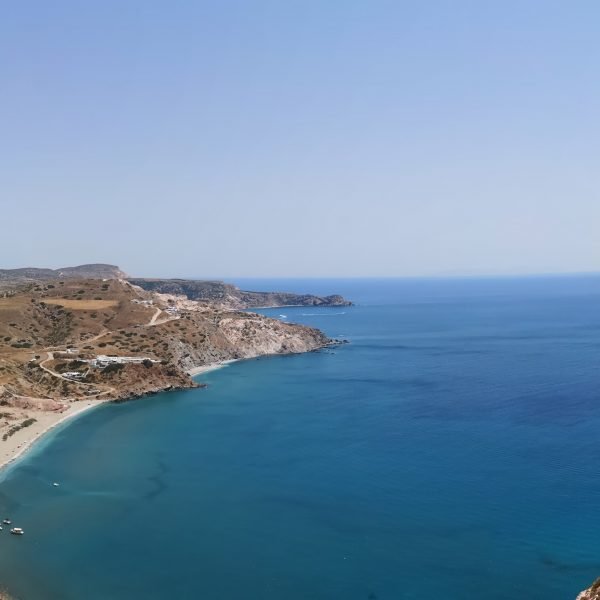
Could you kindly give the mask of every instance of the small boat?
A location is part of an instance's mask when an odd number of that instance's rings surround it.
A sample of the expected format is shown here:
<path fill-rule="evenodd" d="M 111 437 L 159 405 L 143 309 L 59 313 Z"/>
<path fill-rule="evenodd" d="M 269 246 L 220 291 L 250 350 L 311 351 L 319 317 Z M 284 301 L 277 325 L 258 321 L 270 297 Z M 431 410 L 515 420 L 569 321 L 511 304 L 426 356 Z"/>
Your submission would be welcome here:
<path fill-rule="evenodd" d="M 53 484 L 54 487 L 58 487 L 59 485 L 59 483 L 55 482 Z"/>
<path fill-rule="evenodd" d="M 14 535 L 22 535 L 24 534 L 24 530 L 21 528 L 15 527 L 10 530 L 10 533 Z"/>
<path fill-rule="evenodd" d="M 7 519 L 5 519 L 1 522 L 4 524 L 9 525 L 11 524 L 11 520 Z"/>

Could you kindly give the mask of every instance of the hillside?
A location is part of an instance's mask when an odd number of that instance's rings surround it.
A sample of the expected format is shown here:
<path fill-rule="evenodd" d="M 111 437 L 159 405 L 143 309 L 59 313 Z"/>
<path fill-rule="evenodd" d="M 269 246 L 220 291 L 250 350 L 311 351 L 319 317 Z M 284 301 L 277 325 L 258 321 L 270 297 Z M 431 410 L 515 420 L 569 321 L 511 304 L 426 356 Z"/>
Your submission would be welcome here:
<path fill-rule="evenodd" d="M 258 315 L 185 300 L 177 301 L 147 292 L 121 279 L 62 279 L 33 285 L 0 299 L 0 403 L 5 407 L 0 432 L 10 429 L 16 419 L 29 418 L 34 411 L 61 411 L 74 402 L 93 399 L 104 400 L 122 399 L 171 388 L 191 387 L 195 385 L 187 372 L 197 367 L 221 361 L 266 355 L 312 351 L 332 342 L 320 331 L 300 325 L 285 323 Z"/>
<path fill-rule="evenodd" d="M 287 292 L 262 292 L 242 290 L 238 287 L 221 281 L 173 279 L 128 278 L 129 282 L 147 291 L 176 296 L 182 296 L 190 300 L 206 303 L 211 305 L 234 310 L 272 306 L 348 306 L 353 304 L 338 295 L 319 296 L 308 294 L 299 294 Z M 39 283 L 71 279 L 127 279 L 128 277 L 118 266 L 107 264 L 88 264 L 72 267 L 66 267 L 59 269 L 34 268 L 0 269 L 0 292 L 8 293 L 16 288 Z"/>
<path fill-rule="evenodd" d="M 6 269 L 0 269 L 0 289 L 31 282 L 46 281 L 57 279 L 89 278 L 104 279 L 124 278 L 128 276 L 116 266 L 107 264 L 88 264 L 72 267 L 65 267 L 60 269 L 30 268 Z"/>
<path fill-rule="evenodd" d="M 236 286 L 219 281 L 190 280 L 182 279 L 154 279 L 130 278 L 129 282 L 148 291 L 174 295 L 184 296 L 192 300 L 217 304 L 223 308 L 240 309 L 254 308 L 270 306 L 347 306 L 352 304 L 339 295 L 319 296 L 307 294 L 297 294 L 285 292 L 259 292 L 242 290 Z"/>

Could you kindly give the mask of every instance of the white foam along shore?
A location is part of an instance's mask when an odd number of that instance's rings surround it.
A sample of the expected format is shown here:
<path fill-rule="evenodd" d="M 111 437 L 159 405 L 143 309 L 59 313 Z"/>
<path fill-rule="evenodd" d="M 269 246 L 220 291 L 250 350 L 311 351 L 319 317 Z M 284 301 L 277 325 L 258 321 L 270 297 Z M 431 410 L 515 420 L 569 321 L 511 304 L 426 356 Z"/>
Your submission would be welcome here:
<path fill-rule="evenodd" d="M 212 371 L 222 368 L 241 359 L 228 359 L 230 360 L 221 361 L 191 368 L 186 372 L 192 377 Z"/>
<path fill-rule="evenodd" d="M 98 406 L 107 402 L 107 400 L 90 400 L 74 403 L 66 410 L 60 413 L 52 412 L 36 412 L 35 417 L 37 422 L 16 432 L 5 441 L 0 442 L 0 470 L 4 470 L 8 466 L 24 455 L 36 443 L 46 434 L 58 426 L 73 418 Z"/>

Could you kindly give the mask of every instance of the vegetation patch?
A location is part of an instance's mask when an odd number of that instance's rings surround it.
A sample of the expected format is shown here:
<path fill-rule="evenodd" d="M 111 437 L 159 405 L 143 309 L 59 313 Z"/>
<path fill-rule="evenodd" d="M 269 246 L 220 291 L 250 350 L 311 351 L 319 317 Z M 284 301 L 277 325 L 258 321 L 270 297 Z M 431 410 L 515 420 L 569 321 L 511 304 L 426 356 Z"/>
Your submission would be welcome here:
<path fill-rule="evenodd" d="M 13 435 L 22 429 L 31 425 L 37 421 L 35 418 L 28 418 L 19 424 L 11 426 L 8 430 L 3 436 L 3 441 L 6 441 L 9 437 Z"/>
<path fill-rule="evenodd" d="M 118 301 L 114 300 L 93 300 L 79 299 L 75 300 L 63 298 L 59 298 L 55 299 L 47 299 L 44 301 L 48 304 L 58 305 L 77 310 L 100 310 L 110 308 L 118 307 Z"/>

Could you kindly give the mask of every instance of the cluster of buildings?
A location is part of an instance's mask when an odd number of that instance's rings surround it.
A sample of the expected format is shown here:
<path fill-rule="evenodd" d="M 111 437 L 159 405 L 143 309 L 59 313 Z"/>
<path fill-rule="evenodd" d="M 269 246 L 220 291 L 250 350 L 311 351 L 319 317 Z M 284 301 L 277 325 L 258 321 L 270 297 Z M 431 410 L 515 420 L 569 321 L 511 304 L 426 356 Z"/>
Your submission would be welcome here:
<path fill-rule="evenodd" d="M 87 361 L 91 366 L 98 368 L 104 368 L 112 364 L 117 364 L 136 363 L 140 364 L 148 360 L 154 363 L 158 363 L 161 361 L 147 357 L 131 357 L 119 356 L 99 355 L 95 358 Z"/>
<path fill-rule="evenodd" d="M 82 373 L 77 371 L 68 371 L 68 372 L 61 373 L 63 377 L 68 379 L 75 380 L 83 380 L 87 374 L 87 371 L 86 373 Z"/>
<path fill-rule="evenodd" d="M 149 361 L 153 363 L 158 363 L 161 361 L 147 357 L 133 357 L 119 356 L 99 355 L 92 359 L 79 359 L 83 362 L 94 368 L 103 369 L 112 364 L 120 364 L 135 363 L 140 364 Z M 84 372 L 76 371 L 66 371 L 61 374 L 63 378 L 75 381 L 81 381 L 85 379 L 90 369 Z"/>

